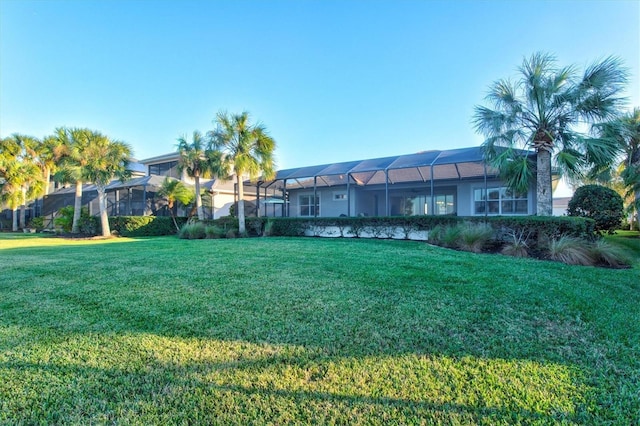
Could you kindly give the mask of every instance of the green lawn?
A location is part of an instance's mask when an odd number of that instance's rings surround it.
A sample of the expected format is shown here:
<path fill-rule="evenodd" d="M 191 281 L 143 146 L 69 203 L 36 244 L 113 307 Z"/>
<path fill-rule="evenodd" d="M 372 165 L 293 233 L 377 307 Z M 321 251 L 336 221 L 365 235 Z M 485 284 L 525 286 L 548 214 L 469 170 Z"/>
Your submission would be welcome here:
<path fill-rule="evenodd" d="M 612 240 L 628 248 L 637 261 L 633 269 L 614 270 L 451 251 L 417 242 L 348 239 L 278 238 L 219 240 L 180 240 L 173 237 L 76 241 L 25 235 L 0 234 L 0 424 L 319 424 L 640 424 L 640 246 L 619 236 Z"/>

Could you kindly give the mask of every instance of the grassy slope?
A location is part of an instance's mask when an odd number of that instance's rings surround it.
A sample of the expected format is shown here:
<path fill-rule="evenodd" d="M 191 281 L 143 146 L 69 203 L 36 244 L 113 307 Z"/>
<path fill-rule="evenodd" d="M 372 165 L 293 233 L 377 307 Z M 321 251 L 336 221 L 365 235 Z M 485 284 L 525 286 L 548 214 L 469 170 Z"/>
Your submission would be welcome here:
<path fill-rule="evenodd" d="M 557 423 L 640 423 L 640 269 L 610 270 L 451 251 L 414 242 L 325 239 L 178 240 L 173 238 L 71 242 L 59 239 L 0 235 L 0 423 L 33 422 L 158 424 L 184 422 L 231 424 L 301 422 L 367 424 L 408 423 L 546 424 Z"/>

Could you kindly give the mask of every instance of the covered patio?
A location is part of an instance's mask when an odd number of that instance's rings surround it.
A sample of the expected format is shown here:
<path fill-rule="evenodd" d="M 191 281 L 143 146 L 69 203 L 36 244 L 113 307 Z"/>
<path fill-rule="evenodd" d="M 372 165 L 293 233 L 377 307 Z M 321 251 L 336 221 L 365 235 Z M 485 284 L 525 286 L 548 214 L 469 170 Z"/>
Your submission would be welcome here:
<path fill-rule="evenodd" d="M 472 182 L 484 190 L 484 200 L 474 200 L 488 203 L 487 190 L 498 178 L 497 170 L 487 165 L 480 147 L 473 147 L 451 150 L 435 150 L 406 155 L 280 170 L 273 180 L 247 184 L 255 187 L 256 196 L 262 209 L 261 214 L 267 216 L 291 216 L 291 204 L 295 204 L 292 193 L 308 193 L 308 197 L 299 202 L 308 204 L 308 210 L 303 206 L 300 211 L 302 216 L 347 216 L 366 215 L 387 216 L 404 214 L 408 211 L 418 214 L 457 214 L 457 209 L 447 209 L 454 201 L 438 194 L 456 193 L 461 182 Z M 318 193 L 326 193 L 328 188 L 333 189 L 330 200 L 323 200 L 324 212 L 320 211 Z M 397 203 L 422 203 L 419 209 Z M 332 205 L 341 201 L 344 207 L 337 211 Z M 422 198 L 418 201 L 410 193 L 420 194 Z M 402 197 L 404 201 L 398 201 L 400 194 L 410 194 Z M 523 150 L 524 155 L 536 155 Z"/>

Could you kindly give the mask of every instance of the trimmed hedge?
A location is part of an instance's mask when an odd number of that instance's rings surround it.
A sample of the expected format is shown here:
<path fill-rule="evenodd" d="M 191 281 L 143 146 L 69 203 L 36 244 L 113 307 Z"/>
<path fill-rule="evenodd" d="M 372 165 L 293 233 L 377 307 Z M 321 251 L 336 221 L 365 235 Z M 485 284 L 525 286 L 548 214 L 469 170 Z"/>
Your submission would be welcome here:
<path fill-rule="evenodd" d="M 360 233 L 368 229 L 386 227 L 395 227 L 403 229 L 407 235 L 411 231 L 431 230 L 437 227 L 453 226 L 464 223 L 487 223 L 502 234 L 509 231 L 518 232 L 527 232 L 531 238 L 546 240 L 563 236 L 568 236 L 593 240 L 595 236 L 595 223 L 592 219 L 577 217 L 507 216 L 478 217 L 442 216 L 396 216 L 392 217 L 345 217 L 323 218 L 282 218 L 246 217 L 246 232 L 251 236 L 304 236 L 306 231 L 313 227 L 324 226 L 334 226 L 339 228 L 341 236 L 359 237 Z M 120 216 L 109 218 L 111 230 L 128 237 L 147 236 L 176 235 L 175 227 L 170 217 L 142 216 Z M 204 225 L 214 225 L 226 231 L 238 230 L 238 218 L 228 216 L 216 220 L 204 221 Z M 176 220 L 181 227 L 187 222 L 187 218 L 180 217 Z"/>
<path fill-rule="evenodd" d="M 109 217 L 109 224 L 112 232 L 115 231 L 121 236 L 130 237 L 153 236 L 175 235 L 177 232 L 175 226 L 171 217 L 149 216 L 116 216 L 114 217 Z M 180 227 L 187 222 L 187 217 L 177 217 L 176 220 Z"/>
<path fill-rule="evenodd" d="M 487 223 L 498 231 L 504 232 L 509 231 L 518 232 L 525 231 L 530 234 L 531 238 L 546 240 L 563 236 L 569 236 L 593 240 L 595 236 L 595 221 L 587 218 L 571 217 L 511 216 L 473 217 L 447 216 L 408 216 L 404 217 L 349 217 L 327 218 L 250 218 L 254 221 L 262 221 L 262 228 L 267 235 L 276 236 L 303 236 L 308 229 L 315 226 L 334 226 L 339 228 L 343 237 L 348 233 L 357 238 L 362 230 L 377 227 L 401 227 L 405 232 L 414 231 L 431 230 L 438 226 L 442 227 L 453 226 L 464 223 Z"/>

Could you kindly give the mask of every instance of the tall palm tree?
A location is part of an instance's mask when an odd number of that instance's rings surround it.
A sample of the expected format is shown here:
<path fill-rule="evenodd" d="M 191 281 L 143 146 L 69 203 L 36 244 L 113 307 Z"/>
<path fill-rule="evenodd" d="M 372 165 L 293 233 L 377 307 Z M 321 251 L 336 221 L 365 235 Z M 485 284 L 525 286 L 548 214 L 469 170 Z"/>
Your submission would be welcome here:
<path fill-rule="evenodd" d="M 250 124 L 248 111 L 240 114 L 229 114 L 225 112 L 219 112 L 214 122 L 217 128 L 207 133 L 210 139 L 210 151 L 217 154 L 220 161 L 232 166 L 236 177 L 238 190 L 238 206 L 239 232 L 243 235 L 246 231 L 245 220 L 243 180 L 247 174 L 250 179 L 254 179 L 262 173 L 265 178 L 273 177 L 275 173 L 275 166 L 273 154 L 276 146 L 275 140 L 268 135 L 264 126 L 259 123 L 254 125 Z"/>
<path fill-rule="evenodd" d="M 211 171 L 206 156 L 206 148 L 204 139 L 199 131 L 194 131 L 191 143 L 188 142 L 185 136 L 178 138 L 178 148 L 179 156 L 178 168 L 181 172 L 186 171 L 187 175 L 193 178 L 195 183 L 196 205 L 198 220 L 204 220 L 204 211 L 202 207 L 202 200 L 200 186 L 200 178 L 207 178 L 211 176 Z"/>
<path fill-rule="evenodd" d="M 83 169 L 86 165 L 87 161 L 87 156 L 85 153 L 91 139 L 95 136 L 91 130 L 84 128 L 63 128 L 55 129 L 55 136 L 58 142 L 61 146 L 61 155 L 59 164 L 59 168 L 55 178 L 62 182 L 75 184 L 74 213 L 71 233 L 80 233 L 79 225 L 81 215 L 82 199 L 82 187 L 86 180 L 83 175 Z"/>
<path fill-rule="evenodd" d="M 44 176 L 45 186 L 44 195 L 49 195 L 51 177 L 55 172 L 59 161 L 63 153 L 63 147 L 58 138 L 54 135 L 49 135 L 44 138 L 34 151 L 39 165 L 42 170 Z"/>
<path fill-rule="evenodd" d="M 19 134 L 15 134 L 4 140 L 2 148 L 8 150 L 3 154 L 5 165 L 3 174 L 4 180 L 3 187 L 4 199 L 12 207 L 13 213 L 13 230 L 16 231 L 18 227 L 16 221 L 17 217 L 16 202 L 20 208 L 19 225 L 22 229 L 26 227 L 26 206 L 28 202 L 40 196 L 44 190 L 44 181 L 33 150 L 40 142 L 35 138 Z"/>
<path fill-rule="evenodd" d="M 586 68 L 581 76 L 573 66 L 558 68 L 554 57 L 547 54 L 537 53 L 524 60 L 519 70 L 519 78 L 515 81 L 502 79 L 497 81 L 490 87 L 487 99 L 492 107 L 476 106 L 473 120 L 476 130 L 488 137 L 483 144 L 488 162 L 499 169 L 509 185 L 519 190 L 527 188 L 531 177 L 537 176 L 537 215 L 552 215 L 552 197 L 551 166 L 553 162 L 561 173 L 565 173 L 569 178 L 578 179 L 593 165 L 609 163 L 617 152 L 616 143 L 608 138 L 601 138 L 583 131 L 583 127 L 614 119 L 618 116 L 625 99 L 621 97 L 628 75 L 617 58 L 609 57 Z M 534 149 L 537 159 L 536 165 L 521 155 L 520 149 Z"/>
<path fill-rule="evenodd" d="M 172 178 L 166 177 L 158 191 L 157 194 L 167 202 L 167 206 L 177 231 L 181 230 L 180 229 L 177 223 L 173 210 L 175 203 L 178 202 L 184 205 L 191 203 L 195 195 L 193 191 L 188 188 L 180 181 Z"/>
<path fill-rule="evenodd" d="M 635 108 L 633 112 L 628 114 L 621 118 L 621 125 L 624 130 L 621 134 L 625 153 L 625 157 L 623 161 L 624 167 L 622 174 L 624 184 L 634 196 L 634 208 L 636 215 L 636 223 L 640 225 L 640 108 Z"/>
<path fill-rule="evenodd" d="M 108 219 L 106 188 L 115 177 L 121 180 L 127 179 L 132 175 L 128 167 L 132 153 L 132 148 L 124 142 L 113 140 L 108 137 L 97 132 L 91 132 L 89 143 L 84 152 L 86 159 L 86 163 L 82 169 L 81 173 L 84 180 L 91 182 L 95 185 L 98 193 L 98 197 L 102 232 L 103 236 L 107 237 L 111 235 Z"/>
<path fill-rule="evenodd" d="M 630 207 L 635 214 L 637 223 L 640 223 L 640 108 L 634 108 L 634 110 L 622 116 L 615 120 L 602 124 L 597 128 L 601 137 L 608 137 L 618 141 L 621 153 L 622 161 L 618 164 L 614 164 L 604 170 L 596 170 L 595 179 L 606 184 L 615 181 L 612 177 L 617 176 L 622 177 L 622 184 L 633 200 Z"/>

